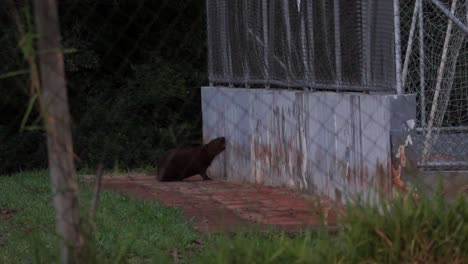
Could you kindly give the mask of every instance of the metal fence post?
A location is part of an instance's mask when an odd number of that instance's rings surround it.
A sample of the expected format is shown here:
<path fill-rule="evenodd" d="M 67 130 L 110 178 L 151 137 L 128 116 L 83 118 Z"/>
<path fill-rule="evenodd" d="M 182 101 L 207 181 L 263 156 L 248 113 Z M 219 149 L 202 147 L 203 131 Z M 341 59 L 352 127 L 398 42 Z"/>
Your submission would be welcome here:
<path fill-rule="evenodd" d="M 341 40 L 340 9 L 339 0 L 334 0 L 334 22 L 335 48 L 336 80 L 339 83 L 343 82 L 342 81 L 342 71 L 341 44 Z"/>
<path fill-rule="evenodd" d="M 420 101 L 421 107 L 420 105 L 421 115 L 421 126 L 423 129 L 426 125 L 426 113 L 425 108 L 426 104 L 425 91 L 425 56 L 424 47 L 425 49 L 424 42 L 424 15 L 423 0 L 417 0 L 419 4 L 419 61 L 420 83 Z"/>
<path fill-rule="evenodd" d="M 394 29 L 395 53 L 396 85 L 396 91 L 398 95 L 402 94 L 401 72 L 401 44 L 400 23 L 400 15 L 399 0 L 393 0 L 394 8 Z"/>

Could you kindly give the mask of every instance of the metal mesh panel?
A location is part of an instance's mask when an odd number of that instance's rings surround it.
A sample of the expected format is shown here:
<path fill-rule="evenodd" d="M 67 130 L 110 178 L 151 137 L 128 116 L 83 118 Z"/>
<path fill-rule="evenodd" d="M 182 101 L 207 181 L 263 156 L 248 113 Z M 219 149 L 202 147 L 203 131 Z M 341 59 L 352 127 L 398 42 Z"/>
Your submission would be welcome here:
<path fill-rule="evenodd" d="M 350 1 L 346 0 L 324 1 L 234 0 L 207 0 L 209 61 L 209 77 L 211 82 L 237 84 L 259 84 L 310 88 L 352 90 L 384 90 L 393 91 L 395 82 L 393 15 L 393 5 L 391 1 Z"/>
<path fill-rule="evenodd" d="M 439 167 L 462 168 L 468 167 L 468 139 L 468 98 L 467 59 L 468 53 L 466 35 L 460 27 L 451 21 L 445 13 L 431 1 L 411 0 L 401 1 L 401 24 L 403 64 L 402 80 L 406 93 L 417 93 L 418 105 L 418 119 L 416 123 L 420 134 L 416 141 L 419 155 L 420 165 L 424 167 Z M 441 2 L 446 12 L 451 13 L 463 23 L 467 23 L 468 6 L 466 0 L 454 0 Z M 422 13 L 419 5 L 422 4 Z"/>

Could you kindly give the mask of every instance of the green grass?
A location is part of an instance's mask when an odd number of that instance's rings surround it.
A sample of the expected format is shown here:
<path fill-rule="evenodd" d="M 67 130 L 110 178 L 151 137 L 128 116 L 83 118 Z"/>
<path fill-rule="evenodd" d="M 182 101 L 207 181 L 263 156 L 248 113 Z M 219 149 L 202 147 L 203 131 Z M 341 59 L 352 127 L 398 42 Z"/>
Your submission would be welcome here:
<path fill-rule="evenodd" d="M 114 167 L 111 169 L 106 169 L 102 171 L 105 174 L 154 174 L 157 170 L 156 166 L 148 165 L 144 167 L 135 168 L 131 168 L 119 166 L 118 162 L 115 162 Z M 78 170 L 78 175 L 91 175 L 96 174 L 97 170 L 97 167 L 83 166 Z"/>
<path fill-rule="evenodd" d="M 466 198 L 460 195 L 455 203 L 447 203 L 441 195 L 436 195 L 432 200 L 421 198 L 417 203 L 410 199 L 398 198 L 387 203 L 382 207 L 355 205 L 349 207 L 345 216 L 340 220 L 344 228 L 343 232 L 336 236 L 325 234 L 308 234 L 292 237 L 281 234 L 258 235 L 254 234 L 241 234 L 231 238 L 221 237 L 213 238 L 206 249 L 197 256 L 197 263 L 468 263 L 468 208 Z"/>
<path fill-rule="evenodd" d="M 325 232 L 307 233 L 293 236 L 276 232 L 261 233 L 247 232 L 230 235 L 202 235 L 194 232 L 178 210 L 162 206 L 157 203 L 140 201 L 127 196 L 103 191 L 97 217 L 97 229 L 89 245 L 91 257 L 82 263 L 173 263 L 173 255 L 170 250 L 177 249 L 177 257 L 184 263 L 468 263 L 468 208 L 466 198 L 461 196 L 455 203 L 446 203 L 440 194 L 430 200 L 422 198 L 416 203 L 410 199 L 395 199 L 381 208 L 357 205 L 351 206 L 342 220 L 344 231 L 338 235 L 330 235 Z M 10 177 L 0 177 L 0 208 L 9 208 L 17 210 L 14 216 L 7 218 L 0 218 L 0 263 L 57 263 L 57 238 L 54 234 L 53 212 L 48 178 L 45 172 L 34 172 L 17 174 Z M 90 186 L 80 185 L 80 198 L 82 212 L 86 212 L 91 196 Z"/>
<path fill-rule="evenodd" d="M 162 206 L 157 203 L 140 201 L 128 196 L 102 191 L 96 219 L 97 229 L 91 243 L 93 249 L 94 261 L 98 263 L 116 263 L 117 257 L 125 261 L 137 263 L 141 260 L 145 260 L 151 263 L 165 263 L 170 261 L 167 251 L 172 248 L 183 248 L 189 245 L 192 240 L 196 239 L 197 235 L 183 217 L 179 210 Z M 10 177 L 0 177 L 0 208 L 10 208 L 18 211 L 15 215 L 6 219 L 0 218 L 0 263 L 55 263 L 58 255 L 57 246 L 57 237 L 54 231 L 54 219 L 49 181 L 45 172 L 34 172 L 17 174 Z M 80 201 L 83 214 L 87 212 L 92 195 L 90 187 L 80 185 Z"/>
<path fill-rule="evenodd" d="M 339 259 L 339 253 L 334 251 L 338 246 L 336 237 L 327 234 L 307 233 L 293 236 L 282 233 L 241 233 L 232 237 L 222 236 L 216 236 L 208 238 L 207 245 L 194 259 L 194 263 L 297 263 L 336 263 Z"/>

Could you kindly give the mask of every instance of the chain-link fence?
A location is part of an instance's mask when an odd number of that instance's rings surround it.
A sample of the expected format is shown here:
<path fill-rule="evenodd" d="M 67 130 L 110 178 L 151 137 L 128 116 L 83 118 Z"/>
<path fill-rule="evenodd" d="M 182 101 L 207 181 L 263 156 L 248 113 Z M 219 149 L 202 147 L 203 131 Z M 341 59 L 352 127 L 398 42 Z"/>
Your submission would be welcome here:
<path fill-rule="evenodd" d="M 467 49 L 466 32 L 449 17 L 448 12 L 466 26 L 468 10 L 466 1 L 451 1 L 437 2 L 442 3 L 442 9 L 433 3 L 435 1 L 401 1 L 402 52 L 403 56 L 402 77 L 406 93 L 417 93 L 418 103 L 418 115 L 417 124 L 419 133 L 417 139 L 420 166 L 436 168 L 446 167 L 464 169 L 468 164 L 468 147 L 468 108 Z"/>
<path fill-rule="evenodd" d="M 93 169 L 100 165 L 106 170 L 120 171 L 144 167 L 165 167 L 156 160 L 168 150 L 185 148 L 208 142 L 217 137 L 224 137 L 226 142 L 222 149 L 198 148 L 196 153 L 185 149 L 177 168 L 177 175 L 204 174 L 203 167 L 209 164 L 208 175 L 216 179 L 275 186 L 284 186 L 334 198 L 340 203 L 346 199 L 362 196 L 374 202 L 398 192 L 406 193 L 411 189 L 401 174 L 408 165 L 406 151 L 417 145 L 415 152 L 422 165 L 448 160 L 459 165 L 466 160 L 467 134 L 463 133 L 467 120 L 466 46 L 464 33 L 428 1 L 424 1 L 424 11 L 420 17 L 414 1 L 401 1 L 402 77 L 406 94 L 396 95 L 396 64 L 393 1 L 291 1 L 217 0 L 197 1 L 68 0 L 58 2 L 58 21 L 45 21 L 59 26 L 61 38 L 52 38 L 58 46 L 50 50 L 36 44 L 48 39 L 38 32 L 37 11 L 31 1 L 1 3 L 0 30 L 0 113 L 0 174 L 47 167 L 74 170 L 61 164 L 48 163 L 44 130 L 48 131 L 49 154 L 53 143 L 63 151 L 51 159 L 69 158 L 79 170 Z M 453 13 L 460 21 L 466 21 L 466 2 L 454 0 Z M 64 182 L 56 182 L 54 197 L 68 194 L 59 185 L 70 184 L 75 193 L 73 177 Z M 61 93 L 50 93 L 44 79 L 60 80 Z M 53 108 L 69 100 L 71 121 L 50 114 L 50 109 L 67 116 L 68 106 Z M 49 141 L 70 129 L 73 133 L 73 141 Z M 59 211 L 70 216 L 70 210 L 78 208 L 78 203 Z M 50 127 L 58 124 L 66 128 L 51 131 Z M 418 32 L 419 25 L 424 25 L 424 31 Z M 219 157 L 212 157 L 221 150 Z"/>
<path fill-rule="evenodd" d="M 102 162 L 108 167 L 125 168 L 143 167 L 156 159 L 163 150 L 178 145 L 195 145 L 201 143 L 201 113 L 199 88 L 207 82 L 206 44 L 204 4 L 187 1 L 152 3 L 148 1 L 68 1 L 58 1 L 67 86 L 73 123 L 74 142 L 77 160 L 80 166 L 93 167 Z M 0 71 L 6 77 L 2 79 L 1 111 L 5 114 L 0 131 L 3 141 L 1 145 L 1 170 L 6 173 L 46 166 L 45 145 L 42 140 L 41 124 L 37 110 L 37 101 L 29 101 L 37 94 L 30 90 L 27 56 L 34 56 L 35 30 L 31 4 L 27 1 L 12 1 L 19 5 L 18 12 L 25 35 L 20 35 L 7 7 L 8 1 L 2 4 L 1 50 L 2 60 Z M 29 162 L 10 158 L 14 155 L 23 157 Z"/>
<path fill-rule="evenodd" d="M 0 3 L 0 124 L 0 176 L 14 174 L 26 195 L 12 200 L 5 191 L 0 194 L 0 210 L 20 204 L 14 211 L 23 210 L 29 214 L 34 211 L 34 201 L 25 201 L 26 197 L 39 197 L 44 189 L 48 192 L 52 189 L 54 205 L 56 213 L 56 232 L 54 232 L 53 214 L 49 213 L 51 199 L 37 206 L 43 210 L 32 223 L 27 221 L 24 227 L 41 236 L 37 241 L 55 243 L 57 234 L 72 246 L 79 245 L 91 225 L 87 224 L 88 201 L 78 203 L 75 165 L 79 171 L 95 171 L 99 163 L 105 171 L 124 172 L 137 168 L 147 167 L 151 171 L 161 153 L 172 147 L 201 144 L 201 112 L 199 88 L 207 81 L 205 39 L 205 4 L 199 1 L 27 1 L 8 0 Z M 14 261 L 34 259 L 33 247 L 42 245 L 29 244 L 27 250 L 13 249 L 3 255 L 3 245 L 15 243 L 3 235 L 22 229 L 21 219 L 5 226 L 1 218 L 0 252 L 1 261 L 9 255 Z M 47 168 L 51 176 L 51 185 L 37 184 L 39 176 L 26 182 L 20 181 L 21 176 L 15 173 Z M 18 232 L 24 241 L 29 238 L 22 232 Z M 73 252 L 67 252 L 69 260 Z M 43 222 L 42 215 L 49 217 Z M 71 142 L 70 129 L 74 137 Z M 52 257 L 57 253 L 51 249 Z"/>
<path fill-rule="evenodd" d="M 229 179 L 273 185 L 286 185 L 311 192 L 319 192 L 338 199 L 359 194 L 376 198 L 377 189 L 383 190 L 387 194 L 391 193 L 393 184 L 405 186 L 400 179 L 402 167 L 406 167 L 404 148 L 413 143 L 403 138 L 411 138 L 410 132 L 414 127 L 410 121 L 416 118 L 416 105 L 412 96 L 393 96 L 397 91 L 397 77 L 396 70 L 394 2 L 351 1 L 224 1 L 208 0 L 207 4 L 209 65 L 208 70 L 211 87 L 202 88 L 203 129 L 205 140 L 219 136 L 226 136 L 229 140 L 224 158 L 213 165 L 214 173 Z M 306 91 L 283 91 L 290 88 L 301 88 Z M 325 94 L 319 90 L 334 90 Z M 352 91 L 360 93 L 338 93 L 344 91 Z M 271 84 L 280 90 L 271 90 Z"/>
<path fill-rule="evenodd" d="M 208 21 L 209 69 L 210 81 L 216 83 L 261 86 L 293 87 L 307 89 L 368 91 L 393 91 L 395 81 L 394 60 L 393 5 L 392 1 L 277 1 L 253 1 L 242 0 L 226 1 L 208 0 L 207 5 Z"/>
<path fill-rule="evenodd" d="M 329 90 L 385 91 L 392 93 L 395 89 L 394 44 L 393 4 L 389 1 L 376 3 L 369 1 L 356 1 L 343 3 L 337 1 L 230 1 L 208 1 L 209 75 L 212 83 L 259 87 L 266 86 L 307 88 Z M 402 84 L 406 93 L 417 93 L 417 128 L 419 132 L 415 139 L 420 167 L 446 168 L 465 168 L 467 159 L 466 146 L 467 98 L 465 72 L 465 32 L 448 18 L 447 12 L 451 12 L 463 23 L 466 19 L 466 5 L 464 1 L 453 2 L 453 8 L 445 2 L 445 13 L 430 1 L 422 1 L 423 8 L 418 8 L 418 1 L 400 1 L 401 61 Z"/>

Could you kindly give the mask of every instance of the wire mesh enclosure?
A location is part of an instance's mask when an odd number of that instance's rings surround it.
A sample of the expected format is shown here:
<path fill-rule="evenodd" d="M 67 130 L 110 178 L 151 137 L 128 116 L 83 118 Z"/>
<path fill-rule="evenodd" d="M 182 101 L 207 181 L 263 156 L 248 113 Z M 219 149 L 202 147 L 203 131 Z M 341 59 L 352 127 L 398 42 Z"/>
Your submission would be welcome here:
<path fill-rule="evenodd" d="M 14 263 L 37 259 L 45 263 L 57 263 L 59 249 L 51 244 L 61 240 L 62 263 L 102 263 L 111 257 L 125 261 L 159 263 L 204 261 L 197 255 L 206 249 L 211 260 L 218 247 L 194 231 L 230 231 L 251 226 L 259 231 L 279 227 L 289 231 L 322 230 L 335 224 L 340 209 L 349 202 L 377 204 L 400 193 L 416 208 L 422 204 L 430 212 L 435 210 L 417 194 L 432 194 L 438 172 L 420 173 L 414 165 L 413 149 L 421 166 L 466 168 L 468 148 L 468 48 L 467 44 L 468 0 L 175 0 L 171 1 L 99 0 L 0 0 L 0 263 Z M 377 247 L 375 259 L 367 253 L 360 260 L 351 248 L 349 262 L 412 259 L 427 258 L 427 251 L 459 261 L 459 241 L 467 242 L 462 235 L 453 244 L 441 239 L 448 249 L 444 254 L 436 243 L 413 255 L 392 246 L 386 256 Z M 468 189 L 466 172 L 455 176 L 443 173 L 449 181 L 444 191 L 449 196 Z M 266 249 L 268 259 L 288 263 L 306 259 L 303 255 L 285 251 L 279 255 L 275 244 L 273 250 Z M 382 249 L 387 246 L 380 231 L 363 218 L 364 240 L 373 232 Z M 156 205 L 105 192 L 99 195 L 101 187 L 159 201 Z M 67 254 L 81 248 L 87 259 L 66 262 Z M 351 243 L 337 244 L 334 236 L 333 241 L 323 243 L 310 239 L 311 245 L 335 245 L 345 249 Z M 339 251 L 327 261 L 308 261 L 314 263 L 326 263 L 345 259 Z M 410 218 L 395 213 L 398 228 Z M 450 241 L 463 218 L 446 232 Z M 164 206 L 180 207 L 190 219 L 182 219 L 183 215 Z M 263 262 L 238 260 L 238 251 L 234 251 L 232 262 Z M 365 211 L 380 213 L 375 207 L 361 207 Z M 442 259 L 434 257 L 434 263 L 451 263 Z M 432 234 L 423 220 L 422 230 Z M 130 243 L 129 238 L 138 238 L 138 243 Z M 55 217 L 49 207 L 53 200 Z M 286 248 L 295 249 L 293 240 Z M 412 227 L 418 239 L 422 234 Z M 454 215 L 446 210 L 442 217 Z"/>
<path fill-rule="evenodd" d="M 286 88 L 295 87 L 307 89 L 346 91 L 376 91 L 393 93 L 401 87 L 402 93 L 417 95 L 417 119 L 415 123 L 418 133 L 414 141 L 419 167 L 439 167 L 468 168 L 468 73 L 468 51 L 467 42 L 468 4 L 466 0 L 419 0 L 377 1 L 363 0 L 347 1 L 339 0 L 301 1 L 207 0 L 209 68 L 209 79 L 213 83 L 245 86 L 274 86 Z"/>
<path fill-rule="evenodd" d="M 318 1 L 244 0 L 207 0 L 209 67 L 209 80 L 214 83 L 252 85 L 275 85 L 285 87 L 343 90 L 371 91 L 386 91 L 393 92 L 395 87 L 395 67 L 394 44 L 393 1 L 350 1 L 338 0 L 332 1 L 322 0 Z"/>
<path fill-rule="evenodd" d="M 468 21 L 468 2 L 464 0 L 440 1 L 405 0 L 401 2 L 401 32 L 403 61 L 402 62 L 402 81 L 404 89 L 407 93 L 416 93 L 418 100 L 418 116 L 417 125 L 419 132 L 419 136 L 416 141 L 419 165 L 425 167 L 439 168 L 443 167 L 456 168 L 468 168 L 468 60 L 467 33 L 464 28 Z"/>

